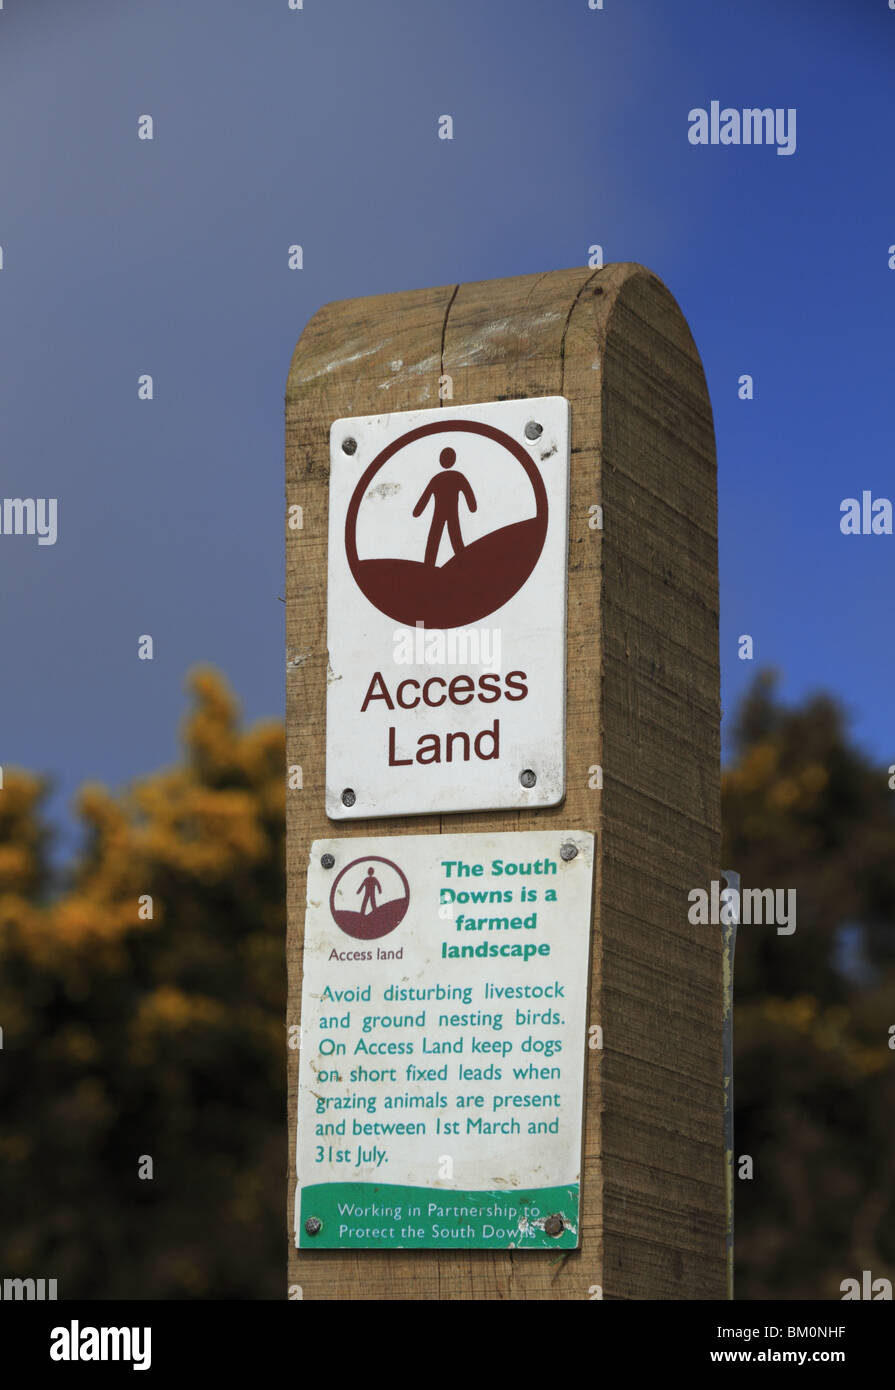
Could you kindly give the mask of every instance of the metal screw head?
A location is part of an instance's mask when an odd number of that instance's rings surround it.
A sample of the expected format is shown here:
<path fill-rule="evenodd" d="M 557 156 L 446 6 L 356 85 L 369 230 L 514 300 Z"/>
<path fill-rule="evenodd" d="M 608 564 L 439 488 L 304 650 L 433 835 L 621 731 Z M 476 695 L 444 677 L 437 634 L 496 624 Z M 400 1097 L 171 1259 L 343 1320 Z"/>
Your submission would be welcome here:
<path fill-rule="evenodd" d="M 316 1217 L 309 1217 L 305 1223 L 305 1231 L 310 1236 L 316 1236 L 322 1230 L 322 1221 Z"/>
<path fill-rule="evenodd" d="M 526 769 L 521 772 L 519 779 L 523 787 L 528 788 L 534 787 L 537 781 L 536 773 L 530 769 Z"/>
<path fill-rule="evenodd" d="M 578 847 L 572 843 L 568 842 L 562 845 L 560 852 L 561 858 L 565 861 L 571 860 L 578 855 Z"/>
<path fill-rule="evenodd" d="M 561 1235 L 566 1227 L 562 1215 L 555 1214 L 550 1216 L 545 1220 L 544 1227 L 545 1233 L 554 1237 Z"/>
<path fill-rule="evenodd" d="M 334 856 L 330 853 L 324 853 L 321 857 L 321 864 L 323 868 L 328 869 L 333 868 L 335 861 Z"/>
<path fill-rule="evenodd" d="M 542 425 L 535 421 L 531 421 L 526 424 L 524 431 L 526 438 L 533 441 L 539 438 L 543 431 Z"/>
<path fill-rule="evenodd" d="M 356 795 L 353 789 L 347 788 L 342 791 L 341 800 L 344 806 L 349 807 L 353 806 L 356 801 Z"/>
<path fill-rule="evenodd" d="M 357 451 L 357 442 L 354 438 L 349 436 L 342 441 L 342 449 L 345 454 L 352 455 Z"/>

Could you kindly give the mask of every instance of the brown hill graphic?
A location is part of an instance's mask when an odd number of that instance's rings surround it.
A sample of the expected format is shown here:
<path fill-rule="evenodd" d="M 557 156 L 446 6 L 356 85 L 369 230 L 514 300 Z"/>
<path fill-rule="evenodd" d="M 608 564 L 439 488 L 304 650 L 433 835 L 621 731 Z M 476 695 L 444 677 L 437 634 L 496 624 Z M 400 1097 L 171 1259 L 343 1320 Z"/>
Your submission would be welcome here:
<path fill-rule="evenodd" d="M 407 910 L 409 900 L 406 895 L 382 904 L 366 914 L 344 909 L 333 909 L 333 917 L 340 928 L 355 939 L 370 940 L 382 937 L 394 929 Z"/>
<path fill-rule="evenodd" d="M 468 545 L 441 567 L 403 559 L 358 560 L 354 577 L 375 606 L 396 621 L 410 627 L 420 620 L 428 628 L 445 628 L 474 623 L 504 605 L 523 584 L 537 564 L 546 533 L 546 522 L 537 517 L 495 530 Z"/>

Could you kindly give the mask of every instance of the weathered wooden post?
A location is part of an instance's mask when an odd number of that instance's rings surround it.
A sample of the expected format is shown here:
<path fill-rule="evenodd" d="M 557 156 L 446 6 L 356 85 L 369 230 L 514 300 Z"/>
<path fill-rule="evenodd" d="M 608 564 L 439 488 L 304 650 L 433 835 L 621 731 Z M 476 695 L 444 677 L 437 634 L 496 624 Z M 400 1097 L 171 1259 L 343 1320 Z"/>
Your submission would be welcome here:
<path fill-rule="evenodd" d="M 659 279 L 638 265 L 607 265 L 332 303 L 313 316 L 295 349 L 286 394 L 287 503 L 294 526 L 287 531 L 288 1019 L 294 1047 L 304 993 L 301 1052 L 289 1051 L 289 1282 L 305 1299 L 706 1299 L 726 1296 L 721 931 L 688 922 L 688 893 L 719 874 L 719 693 L 715 451 L 711 410 L 701 364 L 683 315 Z M 458 661 L 424 643 L 475 630 L 503 638 L 503 654 Z M 299 1199 L 296 1203 L 296 1128 L 301 1127 Z"/>

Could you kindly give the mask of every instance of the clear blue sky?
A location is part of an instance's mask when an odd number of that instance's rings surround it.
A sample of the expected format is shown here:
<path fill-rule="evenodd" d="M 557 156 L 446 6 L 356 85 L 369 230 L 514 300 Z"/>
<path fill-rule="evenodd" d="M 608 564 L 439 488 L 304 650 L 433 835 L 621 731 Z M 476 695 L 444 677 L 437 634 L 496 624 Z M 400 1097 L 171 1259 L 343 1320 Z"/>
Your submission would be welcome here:
<path fill-rule="evenodd" d="M 57 819 L 87 777 L 117 785 L 175 759 L 185 671 L 200 660 L 223 668 L 251 717 L 283 714 L 283 394 L 291 350 L 310 314 L 330 299 L 582 265 L 595 241 L 609 260 L 642 261 L 664 279 L 687 315 L 709 376 L 719 448 L 723 699 L 729 713 L 759 663 L 779 666 L 788 699 L 826 688 L 847 703 L 859 741 L 882 762 L 895 762 L 892 717 L 895 536 L 842 537 L 838 504 L 865 489 L 894 499 L 892 351 L 895 278 L 886 254 L 894 240 L 895 14 L 884 0 L 755 0 L 749 5 L 612 0 L 593 12 L 584 0 L 309 0 L 296 12 L 283 0 L 80 0 L 8 0 L 0 14 L 0 386 L 1 496 L 58 496 L 61 532 L 55 547 L 0 535 L 0 761 L 53 775 Z M 687 138 L 690 108 L 727 105 L 797 108 L 797 152 L 788 158 L 767 147 L 692 147 Z M 753 635 L 756 662 L 737 660 L 738 634 Z M 137 376 L 154 375 L 155 401 L 137 401 Z M 155 661 L 137 661 L 139 634 L 154 635 Z M 302 243 L 306 269 L 289 272 L 286 247 Z M 737 400 L 737 377 L 755 376 L 755 401 Z M 437 117 L 453 116 L 454 141 L 436 139 Z M 156 122 L 152 143 L 135 138 L 142 113 Z"/>

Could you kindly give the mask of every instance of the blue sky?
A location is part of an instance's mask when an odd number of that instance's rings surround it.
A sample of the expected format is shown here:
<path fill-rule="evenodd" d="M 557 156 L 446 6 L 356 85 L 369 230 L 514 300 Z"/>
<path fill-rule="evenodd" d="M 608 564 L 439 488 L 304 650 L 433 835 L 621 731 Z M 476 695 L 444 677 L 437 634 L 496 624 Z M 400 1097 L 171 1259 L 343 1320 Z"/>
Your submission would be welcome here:
<path fill-rule="evenodd" d="M 84 779 L 117 785 L 175 759 L 187 668 L 209 661 L 227 673 L 249 718 L 283 714 L 283 396 L 291 349 L 313 311 L 328 300 L 584 264 L 592 242 L 611 260 L 642 261 L 665 280 L 688 318 L 708 375 L 718 437 L 723 705 L 729 714 L 759 664 L 778 666 L 787 699 L 825 688 L 844 700 L 861 743 L 883 763 L 895 762 L 892 710 L 895 536 L 842 537 L 838 504 L 865 489 L 893 498 L 892 326 L 895 285 L 886 250 L 895 240 L 893 180 L 895 16 L 885 0 L 684 4 L 517 0 L 309 0 L 296 12 L 283 0 L 132 1 L 8 0 L 0 14 L 0 430 L 3 496 L 59 497 L 61 537 L 54 547 L 0 534 L 0 762 L 51 774 L 57 820 Z M 784 158 L 768 147 L 692 147 L 687 139 L 689 109 L 721 105 L 797 108 L 797 152 Z M 155 377 L 155 401 L 137 401 L 138 375 Z M 137 661 L 139 634 L 154 635 L 155 661 Z M 738 634 L 754 637 L 755 662 L 737 660 Z M 755 401 L 737 400 L 737 377 L 754 375 Z M 154 116 L 155 140 L 137 141 L 137 117 Z M 302 243 L 305 269 L 288 271 L 287 246 Z M 453 115 L 454 141 L 435 138 L 440 114 Z"/>

